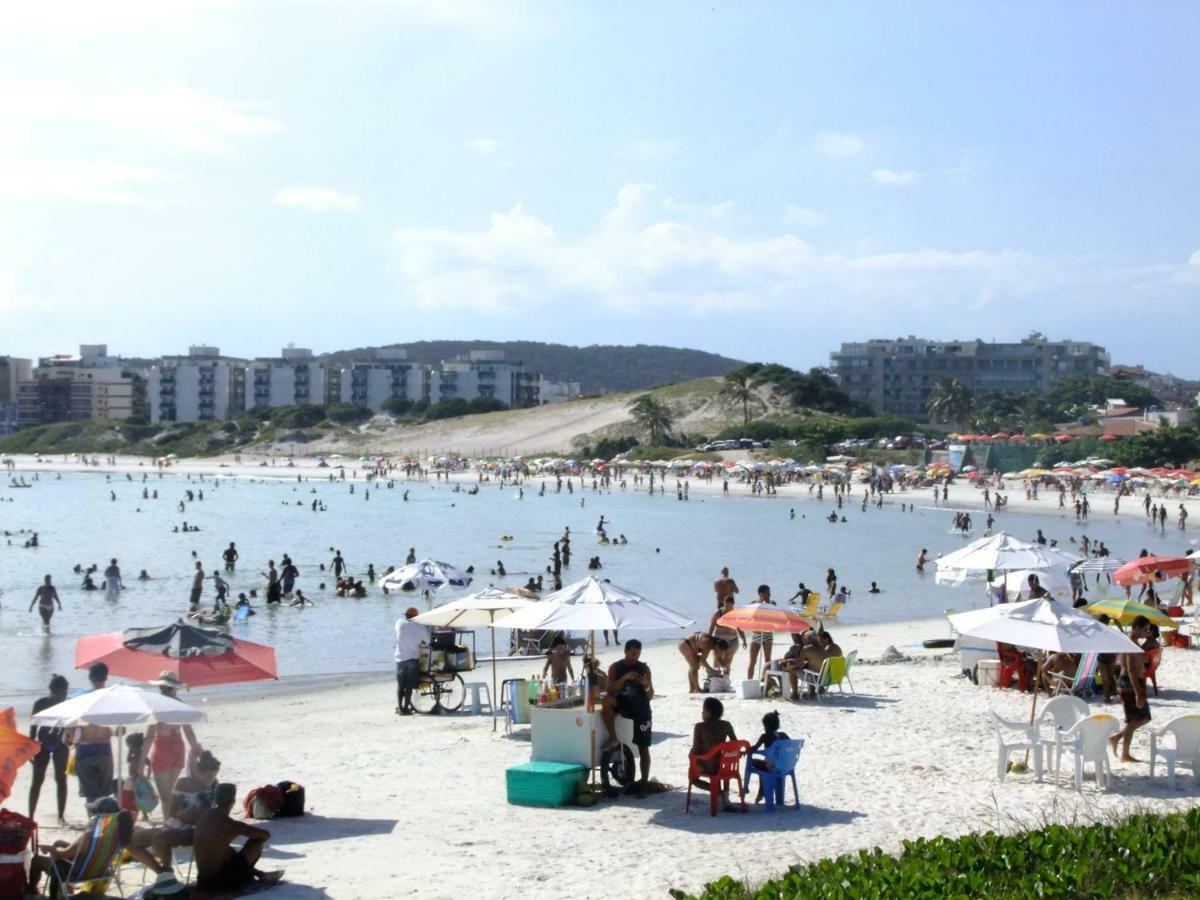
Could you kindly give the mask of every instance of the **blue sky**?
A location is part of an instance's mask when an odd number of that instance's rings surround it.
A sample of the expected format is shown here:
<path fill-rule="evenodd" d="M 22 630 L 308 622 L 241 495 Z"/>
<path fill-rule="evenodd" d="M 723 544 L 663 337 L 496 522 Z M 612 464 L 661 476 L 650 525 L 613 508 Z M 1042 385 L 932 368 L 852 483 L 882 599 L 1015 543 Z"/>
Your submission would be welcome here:
<path fill-rule="evenodd" d="M 823 363 L 838 342 L 913 333 L 932 337 L 1018 339 L 1032 330 L 1104 343 L 1118 360 L 1200 377 L 1185 331 L 1200 306 L 1199 117 L 1195 114 L 1200 6 L 1187 3 L 550 3 L 382 0 L 175 0 L 47 1 L 8 8 L 0 32 L 0 353 L 38 356 L 101 341 L 125 356 L 183 352 L 189 343 L 217 343 L 227 354 L 270 355 L 287 342 L 320 350 L 429 338 L 533 339 L 571 343 L 668 343 L 805 367 Z"/>

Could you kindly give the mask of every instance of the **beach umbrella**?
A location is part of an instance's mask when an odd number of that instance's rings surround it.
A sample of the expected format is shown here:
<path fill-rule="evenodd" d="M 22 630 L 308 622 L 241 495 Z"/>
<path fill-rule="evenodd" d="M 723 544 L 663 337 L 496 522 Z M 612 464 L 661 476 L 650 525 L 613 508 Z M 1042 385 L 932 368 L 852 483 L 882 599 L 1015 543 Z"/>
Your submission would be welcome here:
<path fill-rule="evenodd" d="M 639 594 L 589 576 L 548 595 L 540 602 L 534 603 L 495 622 L 493 628 L 565 630 L 667 630 L 687 627 L 695 622 L 649 600 Z"/>
<path fill-rule="evenodd" d="M 1138 616 L 1143 616 L 1153 624 L 1165 629 L 1179 629 L 1180 623 L 1164 613 L 1156 607 L 1134 601 L 1128 598 L 1105 598 L 1090 604 L 1085 608 L 1087 612 L 1095 616 L 1106 615 L 1114 622 L 1128 627 Z"/>
<path fill-rule="evenodd" d="M 1040 598 L 1013 604 L 1001 604 L 988 608 L 950 615 L 948 620 L 960 635 L 1039 650 L 1037 680 L 1039 681 L 1045 652 L 1088 653 L 1143 653 L 1142 649 L 1117 629 L 1103 624 L 1089 614 L 1048 598 Z M 1029 724 L 1034 722 L 1038 692 L 1035 686 Z"/>
<path fill-rule="evenodd" d="M 15 711 L 12 707 L 0 711 L 0 803 L 4 802 L 10 794 L 19 767 L 36 756 L 41 747 L 40 743 L 28 737 L 17 730 Z"/>
<path fill-rule="evenodd" d="M 718 625 L 744 631 L 784 633 L 801 633 L 811 629 L 810 623 L 796 613 L 764 603 L 754 603 L 747 606 L 738 607 L 725 614 L 717 621 Z"/>
<path fill-rule="evenodd" d="M 390 590 L 414 590 L 421 591 L 429 603 L 432 593 L 445 586 L 466 587 L 472 582 L 473 576 L 447 563 L 426 559 L 403 567 L 385 576 L 380 582 L 382 586 Z"/>
<path fill-rule="evenodd" d="M 1132 560 L 1113 573 L 1113 581 L 1123 586 L 1153 583 L 1167 578 L 1182 577 L 1192 569 L 1194 562 L 1191 557 L 1183 556 L 1174 557 L 1158 556 L 1148 556 Z"/>
<path fill-rule="evenodd" d="M 427 626 L 450 628 L 462 628 L 491 627 L 498 616 L 504 616 L 531 605 L 535 602 L 511 592 L 490 587 L 482 591 L 465 596 L 415 617 L 414 621 Z M 495 641 L 495 630 L 491 629 L 492 658 L 492 688 L 493 728 L 495 731 L 495 711 L 498 706 Z"/>
<path fill-rule="evenodd" d="M 1038 545 L 1020 540 L 1002 531 L 994 535 L 979 539 L 956 551 L 949 553 L 937 560 L 937 581 L 941 583 L 961 581 L 961 572 L 1008 571 L 1030 569 L 1040 570 L 1050 568 L 1052 564 Z"/>
<path fill-rule="evenodd" d="M 158 691 L 130 685 L 117 685 L 82 694 L 32 715 L 32 724 L 56 728 L 72 728 L 83 724 L 119 728 L 125 726 L 154 723 L 173 725 L 195 724 L 206 718 L 202 711 Z M 122 761 L 124 741 L 118 740 L 117 766 L 114 771 L 117 778 L 125 776 Z"/>
<path fill-rule="evenodd" d="M 152 681 L 168 670 L 186 685 L 195 686 L 235 683 L 277 678 L 277 666 L 274 648 L 232 637 L 224 631 L 177 622 L 163 627 L 138 628 L 81 637 L 76 644 L 75 667 L 83 669 L 100 662 L 106 664 L 111 675 L 143 682 Z"/>

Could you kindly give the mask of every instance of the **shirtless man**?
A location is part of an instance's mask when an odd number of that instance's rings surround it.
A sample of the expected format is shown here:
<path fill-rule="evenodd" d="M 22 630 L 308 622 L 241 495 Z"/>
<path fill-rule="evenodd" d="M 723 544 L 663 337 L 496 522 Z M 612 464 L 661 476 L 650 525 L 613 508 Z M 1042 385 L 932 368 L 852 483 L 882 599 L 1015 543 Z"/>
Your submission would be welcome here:
<path fill-rule="evenodd" d="M 825 656 L 819 644 L 817 634 L 812 631 L 792 634 L 793 646 L 789 648 L 779 665 L 780 669 L 788 673 L 790 687 L 789 700 L 799 700 L 797 673 L 803 671 L 819 672 Z"/>
<path fill-rule="evenodd" d="M 714 589 L 716 596 L 716 606 L 718 610 L 722 610 L 726 598 L 732 598 L 740 591 L 736 583 L 730 576 L 728 566 L 721 569 L 720 576 L 714 582 Z"/>
<path fill-rule="evenodd" d="M 702 708 L 702 720 L 694 726 L 693 742 L 690 752 L 692 756 L 702 756 L 710 752 L 719 744 L 737 740 L 735 731 L 730 723 L 723 718 L 724 708 L 720 700 L 715 697 L 709 697 L 704 700 Z M 718 773 L 720 764 L 719 760 L 714 758 L 699 763 L 700 774 L 711 777 Z M 725 782 L 723 794 L 724 807 L 726 811 L 747 812 L 744 802 L 739 806 L 732 805 L 729 796 L 729 782 Z M 702 790 L 710 790 L 710 783 L 706 778 L 696 777 L 691 783 Z"/>
<path fill-rule="evenodd" d="M 549 671 L 553 683 L 560 685 L 574 680 L 573 669 L 568 648 L 564 636 L 560 633 L 552 641 L 542 673 L 543 679 Z"/>
<path fill-rule="evenodd" d="M 688 677 L 689 685 L 689 693 L 700 693 L 699 670 L 702 665 L 708 675 L 714 674 L 714 669 L 708 662 L 708 656 L 717 649 L 717 641 L 710 634 L 703 632 L 696 632 L 680 641 L 678 645 L 681 654 L 687 662 L 689 667 Z"/>
<path fill-rule="evenodd" d="M 1145 689 L 1145 656 L 1141 652 L 1121 654 L 1121 674 L 1118 681 L 1119 694 L 1124 708 L 1125 727 L 1109 740 L 1115 755 L 1120 744 L 1119 756 L 1122 762 L 1138 762 L 1129 752 L 1134 732 L 1152 720 Z M 1128 636 L 1136 643 L 1143 641 L 1150 634 L 1149 621 L 1143 616 L 1138 616 L 1132 623 Z"/>
<path fill-rule="evenodd" d="M 202 562 L 198 561 L 195 564 L 195 569 L 189 599 L 189 608 L 194 610 L 199 607 L 203 591 L 203 584 L 205 577 Z"/>
<path fill-rule="evenodd" d="M 201 816 L 195 828 L 193 848 L 197 872 L 197 884 L 202 890 L 217 892 L 237 892 L 258 882 L 264 884 L 278 881 L 282 876 L 282 871 L 262 872 L 255 867 L 271 835 L 267 830 L 234 820 L 230 816 L 236 797 L 236 785 L 224 783 L 217 786 L 214 806 Z M 247 838 L 244 844 L 237 852 L 230 845 L 238 836 Z"/>
<path fill-rule="evenodd" d="M 114 769 L 111 745 L 113 729 L 105 726 L 83 725 L 75 733 L 75 767 L 81 794 L 88 804 L 114 793 Z M 88 679 L 93 691 L 105 688 L 109 672 L 106 663 L 96 663 L 89 668 Z"/>
<path fill-rule="evenodd" d="M 37 604 L 39 608 L 39 613 L 43 621 L 43 630 L 48 633 L 50 629 L 50 622 L 54 612 L 54 606 L 56 603 L 60 612 L 63 608 L 56 589 L 52 584 L 51 576 L 47 574 L 44 578 L 44 583 L 36 589 L 34 597 L 30 604 L 29 611 Z"/>

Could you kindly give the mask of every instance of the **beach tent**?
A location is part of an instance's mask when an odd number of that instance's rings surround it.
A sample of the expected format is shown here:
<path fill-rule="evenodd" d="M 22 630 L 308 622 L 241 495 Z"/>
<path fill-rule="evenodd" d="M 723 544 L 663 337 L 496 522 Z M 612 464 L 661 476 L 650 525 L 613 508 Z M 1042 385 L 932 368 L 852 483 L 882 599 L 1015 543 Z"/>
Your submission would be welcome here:
<path fill-rule="evenodd" d="M 465 596 L 415 617 L 414 621 L 427 626 L 446 628 L 462 628 L 491 627 L 498 616 L 505 616 L 531 605 L 535 602 L 511 592 L 490 587 L 482 591 Z M 495 730 L 495 711 L 498 705 L 495 641 L 495 632 L 493 628 L 491 632 L 492 658 L 492 688 L 493 730 Z"/>

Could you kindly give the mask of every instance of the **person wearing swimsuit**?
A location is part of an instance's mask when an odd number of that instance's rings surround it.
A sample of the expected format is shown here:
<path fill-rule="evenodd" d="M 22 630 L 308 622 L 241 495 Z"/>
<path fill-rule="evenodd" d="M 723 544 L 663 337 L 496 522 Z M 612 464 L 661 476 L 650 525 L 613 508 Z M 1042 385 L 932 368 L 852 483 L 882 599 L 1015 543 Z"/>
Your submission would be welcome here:
<path fill-rule="evenodd" d="M 29 736 L 41 744 L 41 748 L 32 761 L 33 769 L 29 795 L 29 818 L 33 819 L 48 766 L 53 762 L 57 796 L 57 820 L 59 825 L 65 825 L 64 815 L 67 796 L 67 775 L 66 771 L 69 755 L 65 729 L 33 725 Z M 36 700 L 32 711 L 34 715 L 67 699 L 68 683 L 65 677 L 55 674 L 49 682 L 49 695 Z"/>
<path fill-rule="evenodd" d="M 721 669 L 727 674 L 731 672 L 734 658 L 738 650 L 739 640 L 743 648 L 747 643 L 746 636 L 740 631 L 731 627 L 719 625 L 718 620 L 735 608 L 734 598 L 729 596 L 724 599 L 723 606 L 715 612 L 710 621 L 709 634 L 713 637 L 715 644 L 713 655 L 716 663 L 716 668 Z"/>
<path fill-rule="evenodd" d="M 152 775 L 164 812 L 171 809 L 175 786 L 186 764 L 187 749 L 184 740 L 198 754 L 202 749 L 190 725 L 179 726 L 156 723 L 151 724 L 147 732 L 137 770 L 147 772 Z M 179 688 L 185 686 L 173 672 L 165 671 L 151 684 L 159 687 L 162 694 L 175 700 Z"/>
<path fill-rule="evenodd" d="M 704 667 L 709 676 L 715 672 L 708 662 L 708 655 L 716 649 L 716 639 L 706 632 L 697 632 L 679 641 L 678 647 L 689 668 L 688 677 L 690 694 L 700 693 L 699 674 L 700 666 Z"/>
<path fill-rule="evenodd" d="M 761 652 L 765 666 L 769 666 L 771 660 L 773 641 L 773 634 L 769 632 L 751 632 L 750 655 L 747 678 L 751 679 L 755 678 L 755 671 L 759 654 Z M 775 605 L 771 597 L 769 586 L 763 584 L 758 587 L 755 603 Z"/>

